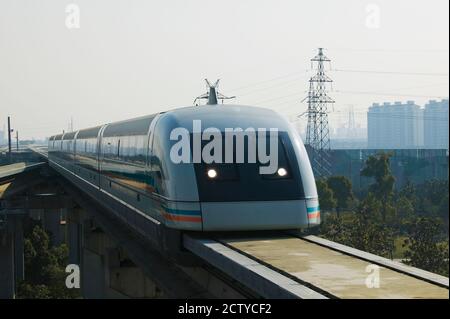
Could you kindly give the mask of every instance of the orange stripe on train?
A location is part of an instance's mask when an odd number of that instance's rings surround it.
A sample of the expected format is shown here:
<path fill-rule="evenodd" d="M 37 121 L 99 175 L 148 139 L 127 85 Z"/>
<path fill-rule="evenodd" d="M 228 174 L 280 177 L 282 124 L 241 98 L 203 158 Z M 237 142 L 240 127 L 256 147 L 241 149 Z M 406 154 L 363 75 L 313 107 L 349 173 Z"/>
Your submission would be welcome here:
<path fill-rule="evenodd" d="M 315 213 L 309 213 L 308 215 L 308 219 L 320 218 L 320 211 L 319 211 Z"/>
<path fill-rule="evenodd" d="M 163 211 L 163 216 L 168 220 L 172 221 L 189 222 L 200 222 L 202 221 L 202 217 L 188 216 L 174 215 L 164 212 Z"/>

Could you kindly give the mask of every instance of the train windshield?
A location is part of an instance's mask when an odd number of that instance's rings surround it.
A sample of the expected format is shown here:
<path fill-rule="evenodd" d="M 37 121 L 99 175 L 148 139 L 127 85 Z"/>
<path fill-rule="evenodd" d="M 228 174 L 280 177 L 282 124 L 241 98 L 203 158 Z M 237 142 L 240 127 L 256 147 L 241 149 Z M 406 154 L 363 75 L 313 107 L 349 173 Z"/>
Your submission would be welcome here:
<path fill-rule="evenodd" d="M 235 136 L 231 147 L 226 147 L 225 136 L 221 137 L 221 150 L 208 148 L 209 140 L 201 142 L 202 156 L 210 152 L 211 157 L 201 156 L 200 163 L 193 159 L 199 194 L 199 200 L 205 202 L 271 200 L 294 200 L 304 198 L 300 174 L 296 158 L 290 139 L 286 132 L 279 132 L 276 138 L 276 148 L 270 139 L 269 132 L 262 142 L 257 134 L 252 142 L 247 136 L 240 145 Z M 191 149 L 194 156 L 193 143 L 195 136 L 191 134 Z M 216 160 L 211 162 L 212 157 Z"/>

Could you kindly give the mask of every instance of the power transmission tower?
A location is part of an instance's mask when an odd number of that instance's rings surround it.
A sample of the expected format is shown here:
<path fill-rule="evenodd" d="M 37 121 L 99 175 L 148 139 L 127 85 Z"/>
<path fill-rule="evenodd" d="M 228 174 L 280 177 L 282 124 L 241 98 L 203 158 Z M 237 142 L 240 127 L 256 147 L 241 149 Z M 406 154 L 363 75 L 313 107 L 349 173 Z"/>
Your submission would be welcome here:
<path fill-rule="evenodd" d="M 345 137 L 349 138 L 356 137 L 356 127 L 354 113 L 354 107 L 353 105 L 349 105 L 348 119 L 347 128 L 347 136 Z"/>
<path fill-rule="evenodd" d="M 220 79 L 218 80 L 213 84 L 212 84 L 207 80 L 209 79 L 205 79 L 207 90 L 208 91 L 204 94 L 199 96 L 195 99 L 193 104 L 197 106 L 196 102 L 201 99 L 205 99 L 208 100 L 207 105 L 216 105 L 218 104 L 218 100 L 221 100 L 223 105 L 224 100 L 228 99 L 232 99 L 236 96 L 228 97 L 222 94 L 217 91 L 219 84 Z"/>
<path fill-rule="evenodd" d="M 334 103 L 334 100 L 328 96 L 327 89 L 327 84 L 334 82 L 326 75 L 324 63 L 332 61 L 326 57 L 323 52 L 323 48 L 319 48 L 318 53 L 311 61 L 312 66 L 316 65 L 316 74 L 311 77 L 309 81 L 309 90 L 307 98 L 308 108 L 307 114 L 308 116 L 308 124 L 307 129 L 306 144 L 310 152 L 310 156 L 312 159 L 312 165 L 316 176 L 321 177 L 327 176 L 331 174 L 330 154 L 330 142 L 328 120 L 328 105 Z"/>
<path fill-rule="evenodd" d="M 307 99 L 308 109 L 306 113 L 308 115 L 308 119 L 306 137 L 306 145 L 311 146 L 317 138 L 316 137 L 315 132 L 316 134 L 317 113 L 315 110 L 315 106 L 313 101 L 314 99 L 314 85 L 312 81 L 309 81 L 309 89 Z"/>

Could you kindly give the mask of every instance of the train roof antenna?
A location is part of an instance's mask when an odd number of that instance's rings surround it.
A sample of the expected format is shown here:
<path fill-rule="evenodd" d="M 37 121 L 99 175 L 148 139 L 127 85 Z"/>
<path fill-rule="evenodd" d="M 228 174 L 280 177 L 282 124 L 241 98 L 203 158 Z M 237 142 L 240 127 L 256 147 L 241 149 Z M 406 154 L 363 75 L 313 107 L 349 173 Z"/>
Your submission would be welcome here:
<path fill-rule="evenodd" d="M 198 106 L 198 104 L 196 104 L 197 100 L 204 99 L 208 100 L 206 104 L 209 105 L 216 105 L 218 104 L 218 100 L 221 100 L 223 105 L 224 100 L 228 99 L 232 99 L 236 97 L 235 96 L 229 97 L 222 94 L 217 91 L 219 85 L 220 79 L 219 79 L 213 84 L 207 79 L 205 79 L 207 89 L 206 93 L 197 97 L 194 101 L 194 105 Z"/>

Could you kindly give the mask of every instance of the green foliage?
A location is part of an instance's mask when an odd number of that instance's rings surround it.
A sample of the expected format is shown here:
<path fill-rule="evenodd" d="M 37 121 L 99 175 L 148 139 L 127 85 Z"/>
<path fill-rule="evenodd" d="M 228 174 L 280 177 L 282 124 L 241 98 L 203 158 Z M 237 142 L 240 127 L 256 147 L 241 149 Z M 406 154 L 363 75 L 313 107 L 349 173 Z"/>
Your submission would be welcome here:
<path fill-rule="evenodd" d="M 366 160 L 365 167 L 361 170 L 361 175 L 367 177 L 373 177 L 376 182 L 369 187 L 369 191 L 382 201 L 383 206 L 382 215 L 383 220 L 387 220 L 386 219 L 388 212 L 388 205 L 392 198 L 394 191 L 394 187 L 395 179 L 391 172 L 390 163 L 390 158 L 393 154 L 383 153 L 383 152 L 376 155 L 370 157 Z"/>
<path fill-rule="evenodd" d="M 325 214 L 320 229 L 321 236 L 340 243 L 365 251 L 390 258 L 405 258 L 405 262 L 417 267 L 448 276 L 449 257 L 448 242 L 449 214 L 449 192 L 448 181 L 431 180 L 419 185 L 414 185 L 409 181 L 398 193 L 393 192 L 395 180 L 392 175 L 390 167 L 390 154 L 382 153 L 368 158 L 365 166 L 361 172 L 361 176 L 372 177 L 374 181 L 367 193 L 361 193 L 357 207 L 355 211 L 339 215 Z M 330 177 L 326 183 L 322 180 L 318 181 L 319 199 L 322 207 L 322 194 L 327 207 L 336 207 L 337 213 L 340 208 L 348 207 L 353 195 L 350 181 L 346 181 L 340 177 Z"/>
<path fill-rule="evenodd" d="M 328 187 L 332 190 L 334 198 L 336 199 L 336 210 L 338 215 L 342 209 L 349 208 L 350 205 L 354 197 L 353 194 L 351 181 L 347 178 L 343 176 L 331 176 L 327 180 Z"/>
<path fill-rule="evenodd" d="M 398 195 L 400 197 L 404 197 L 412 201 L 415 199 L 416 193 L 416 188 L 414 184 L 410 181 L 408 180 L 404 187 L 401 190 Z"/>
<path fill-rule="evenodd" d="M 410 235 L 409 239 L 405 240 L 405 246 L 409 247 L 405 254 L 405 262 L 413 266 L 433 272 L 448 276 L 449 262 L 448 237 L 446 243 L 447 244 L 442 244 L 442 225 L 437 219 L 433 218 L 419 217 L 411 224 Z"/>
<path fill-rule="evenodd" d="M 449 215 L 449 196 L 448 191 L 444 196 L 440 202 L 438 210 L 438 215 L 447 223 L 447 227 L 448 229 Z"/>
<path fill-rule="evenodd" d="M 24 299 L 51 299 L 51 293 L 49 289 L 46 285 L 42 285 L 36 284 L 35 285 L 27 283 L 26 281 L 19 283 L 19 298 Z"/>
<path fill-rule="evenodd" d="M 394 247 L 394 235 L 392 229 L 382 223 L 366 220 L 360 215 L 353 214 L 348 220 L 344 220 L 336 216 L 329 215 L 323 223 L 321 227 L 321 233 L 323 237 L 333 241 L 382 256 L 392 258 Z"/>
<path fill-rule="evenodd" d="M 448 224 L 448 207 L 449 186 L 448 181 L 435 180 L 431 180 L 419 185 L 418 185 L 416 194 L 415 195 L 417 213 L 420 215 L 437 217 L 441 218 Z"/>
<path fill-rule="evenodd" d="M 418 187 L 418 192 L 415 194 L 419 197 L 428 199 L 431 203 L 438 203 L 447 195 L 448 197 L 449 188 L 448 181 L 441 180 L 437 180 L 433 179 L 426 182 Z"/>
<path fill-rule="evenodd" d="M 415 216 L 415 212 L 414 205 L 412 200 L 405 196 L 401 196 L 396 199 L 396 200 L 394 204 L 395 212 L 395 220 L 392 222 L 399 228 L 400 228 L 404 225 L 408 225 Z"/>
<path fill-rule="evenodd" d="M 351 235 L 351 230 L 347 223 L 341 218 L 336 215 L 328 214 L 323 216 L 324 221 L 322 223 L 320 227 L 320 233 L 326 238 L 332 241 L 344 244 L 349 244 L 349 239 Z"/>
<path fill-rule="evenodd" d="M 360 203 L 357 209 L 357 213 L 349 215 L 345 219 L 327 215 L 321 227 L 321 232 L 323 236 L 331 240 L 368 252 L 387 257 L 392 257 L 394 246 L 394 234 L 391 228 L 387 227 L 382 221 L 381 214 L 381 203 L 372 195 L 370 195 Z"/>
<path fill-rule="evenodd" d="M 394 231 L 384 221 L 383 209 L 386 209 L 380 201 L 373 194 L 369 194 L 358 206 L 357 213 L 354 222 L 355 223 L 353 235 L 351 239 L 351 246 L 366 251 L 386 257 L 392 258 L 394 246 Z M 391 207 L 388 207 L 388 211 L 392 211 Z"/>
<path fill-rule="evenodd" d="M 329 211 L 334 210 L 332 209 L 336 207 L 337 202 L 335 198 L 334 197 L 333 192 L 329 187 L 326 181 L 322 179 L 320 179 L 316 181 L 316 183 L 318 195 L 320 199 L 320 206 L 322 211 Z"/>
<path fill-rule="evenodd" d="M 68 250 L 67 246 L 63 245 L 56 247 L 50 247 L 50 242 L 48 234 L 39 226 L 35 225 L 32 229 L 30 234 L 26 237 L 24 244 L 25 276 L 25 280 L 19 284 L 18 295 L 21 298 L 37 298 L 41 299 L 52 298 L 59 298 L 61 299 L 78 297 L 79 292 L 73 289 L 66 288 L 65 283 L 66 274 L 65 269 L 67 264 Z"/>

